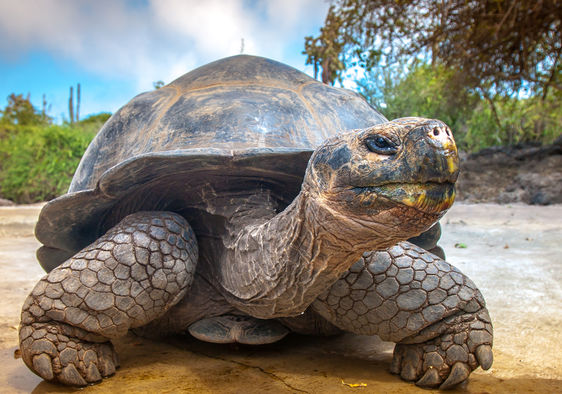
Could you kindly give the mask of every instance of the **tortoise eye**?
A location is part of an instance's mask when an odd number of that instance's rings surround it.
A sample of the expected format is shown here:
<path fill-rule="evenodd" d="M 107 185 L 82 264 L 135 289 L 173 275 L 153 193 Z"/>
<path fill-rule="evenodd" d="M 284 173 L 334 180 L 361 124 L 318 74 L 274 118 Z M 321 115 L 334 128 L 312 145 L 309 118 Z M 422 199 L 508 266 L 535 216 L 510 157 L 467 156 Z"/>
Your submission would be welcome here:
<path fill-rule="evenodd" d="M 390 155 L 395 154 L 398 150 L 396 144 L 386 137 L 379 135 L 369 136 L 365 141 L 365 143 L 368 149 L 372 152 L 385 155 Z"/>

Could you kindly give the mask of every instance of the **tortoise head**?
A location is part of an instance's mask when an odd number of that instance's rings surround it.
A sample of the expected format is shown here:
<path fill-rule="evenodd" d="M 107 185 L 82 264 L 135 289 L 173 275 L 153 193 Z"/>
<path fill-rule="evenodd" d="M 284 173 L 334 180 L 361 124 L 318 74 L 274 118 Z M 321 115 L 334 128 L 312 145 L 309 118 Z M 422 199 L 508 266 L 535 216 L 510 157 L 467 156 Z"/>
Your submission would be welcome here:
<path fill-rule="evenodd" d="M 459 160 L 455 143 L 450 128 L 441 121 L 422 118 L 401 118 L 366 129 L 339 135 L 326 141 L 315 151 L 310 160 L 303 186 L 317 201 L 339 216 L 360 221 L 363 227 L 370 222 L 381 231 L 386 227 L 391 236 L 405 239 L 422 232 L 438 220 L 453 203 L 455 194 L 454 184 L 459 173 Z"/>

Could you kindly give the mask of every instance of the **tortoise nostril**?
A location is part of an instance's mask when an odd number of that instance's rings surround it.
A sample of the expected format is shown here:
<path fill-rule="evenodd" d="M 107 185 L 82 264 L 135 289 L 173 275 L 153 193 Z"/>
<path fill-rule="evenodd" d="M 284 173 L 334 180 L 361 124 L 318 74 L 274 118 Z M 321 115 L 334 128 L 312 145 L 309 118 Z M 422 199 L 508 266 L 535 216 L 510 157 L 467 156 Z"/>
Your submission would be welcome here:
<path fill-rule="evenodd" d="M 434 136 L 438 136 L 439 134 L 439 130 L 438 128 L 434 128 L 433 131 Z"/>

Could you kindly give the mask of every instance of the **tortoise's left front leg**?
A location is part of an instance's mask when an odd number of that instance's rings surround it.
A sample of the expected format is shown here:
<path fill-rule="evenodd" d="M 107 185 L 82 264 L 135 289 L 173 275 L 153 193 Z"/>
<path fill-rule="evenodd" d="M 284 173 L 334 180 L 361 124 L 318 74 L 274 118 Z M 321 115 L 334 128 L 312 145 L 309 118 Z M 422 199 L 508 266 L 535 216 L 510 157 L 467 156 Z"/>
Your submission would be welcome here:
<path fill-rule="evenodd" d="M 492 361 L 492 325 L 482 296 L 472 281 L 458 270 L 436 256 L 408 242 L 403 242 L 385 251 L 367 253 L 339 280 L 312 304 L 313 309 L 341 329 L 364 335 L 378 335 L 382 340 L 397 342 L 390 372 L 400 375 L 404 380 L 415 381 L 419 386 L 449 388 L 466 380 L 471 371 L 480 365 L 484 369 L 490 368 Z"/>
<path fill-rule="evenodd" d="M 113 374 L 117 365 L 117 358 L 110 340 L 124 336 L 130 328 L 140 327 L 158 318 L 184 297 L 191 285 L 198 256 L 198 251 L 194 233 L 184 217 L 171 212 L 138 212 L 128 216 L 104 235 L 42 278 L 34 288 L 23 305 L 19 333 L 22 358 L 29 368 L 44 379 L 69 385 L 82 386 L 93 383 Z"/>

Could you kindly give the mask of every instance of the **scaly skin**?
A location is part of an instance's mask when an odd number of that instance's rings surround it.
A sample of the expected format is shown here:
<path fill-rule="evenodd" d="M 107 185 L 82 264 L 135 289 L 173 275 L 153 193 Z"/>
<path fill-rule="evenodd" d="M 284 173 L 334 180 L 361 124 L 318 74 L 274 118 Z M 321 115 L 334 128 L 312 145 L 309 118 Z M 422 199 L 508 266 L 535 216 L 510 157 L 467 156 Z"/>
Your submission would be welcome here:
<path fill-rule="evenodd" d="M 81 386 L 97 381 L 114 373 L 117 365 L 117 358 L 109 340 L 126 334 L 129 329 L 142 326 L 161 316 L 184 296 L 191 284 L 198 256 L 198 251 L 193 232 L 185 220 L 177 214 L 166 212 L 141 212 L 128 216 L 99 239 L 41 279 L 28 297 L 23 307 L 19 334 L 22 357 L 29 368 L 46 380 Z"/>
<path fill-rule="evenodd" d="M 408 242 L 402 242 L 384 251 L 368 252 L 337 282 L 313 303 L 312 308 L 333 324 L 343 330 L 365 335 L 378 335 L 381 339 L 397 343 L 391 368 L 392 373 L 399 374 L 405 380 L 416 381 L 419 386 L 449 388 L 465 380 L 471 371 L 480 365 L 487 370 L 492 364 L 492 325 L 482 296 L 472 281 L 455 268 L 436 256 Z"/>

